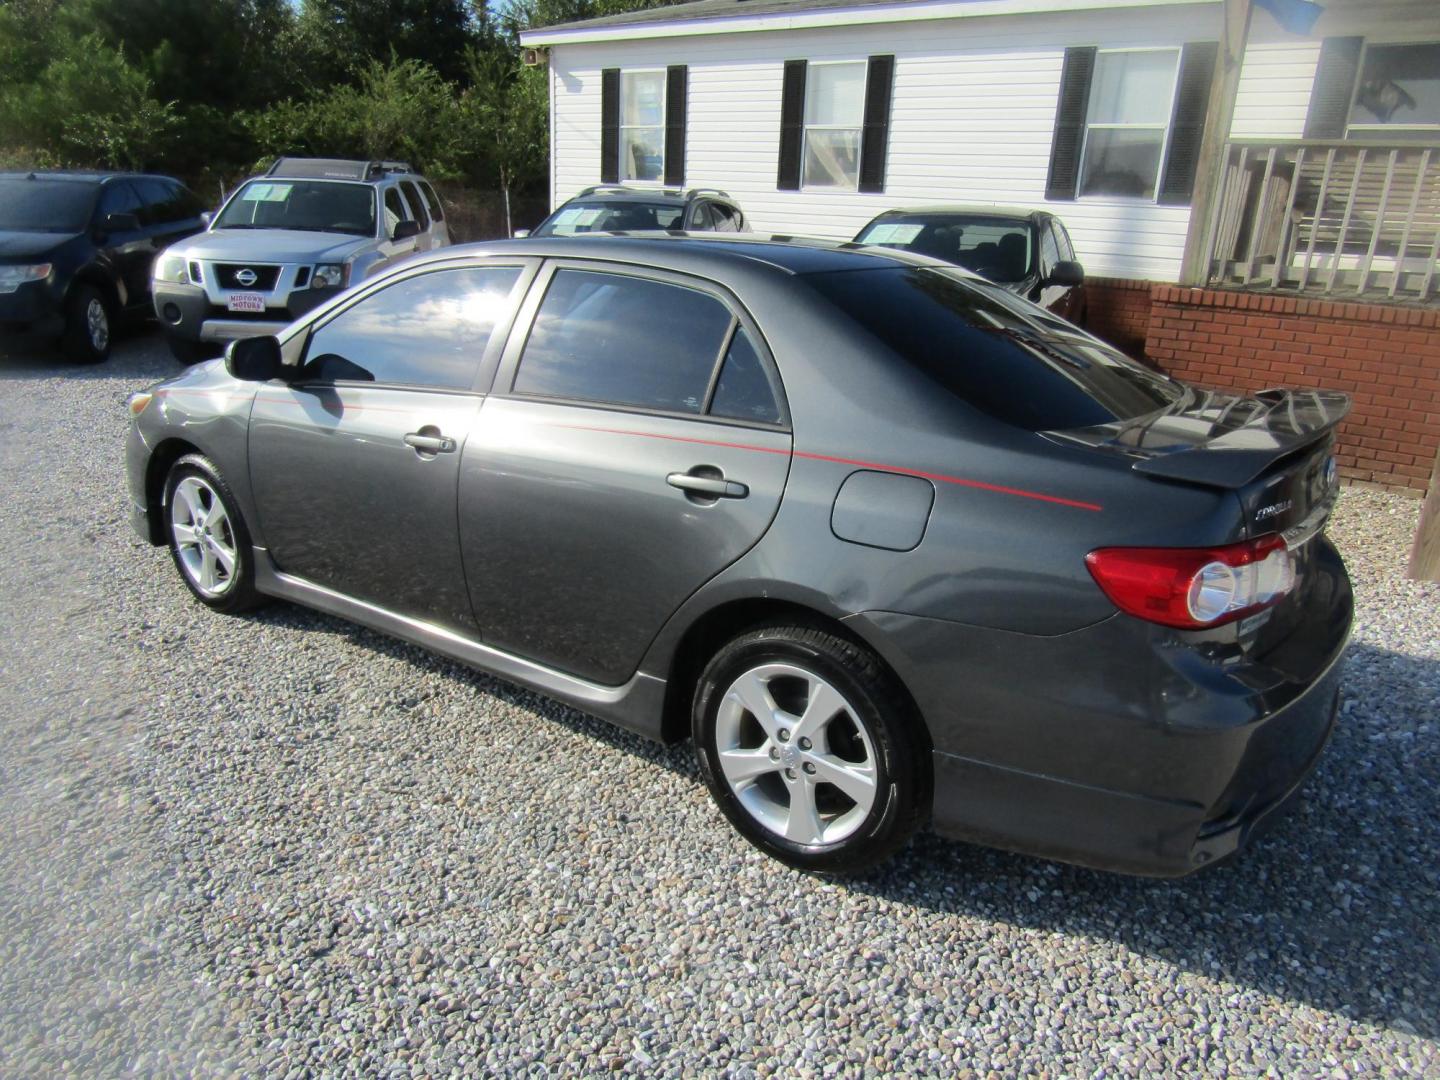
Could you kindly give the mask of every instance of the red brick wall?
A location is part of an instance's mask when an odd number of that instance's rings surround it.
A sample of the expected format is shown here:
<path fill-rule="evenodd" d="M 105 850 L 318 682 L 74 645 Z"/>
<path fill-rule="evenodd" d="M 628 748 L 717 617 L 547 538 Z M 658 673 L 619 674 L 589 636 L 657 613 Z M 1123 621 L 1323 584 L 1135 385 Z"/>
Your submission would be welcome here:
<path fill-rule="evenodd" d="M 1338 459 L 1342 475 L 1352 480 L 1423 493 L 1440 445 L 1440 309 L 1345 303 L 1226 290 L 1191 289 L 1159 284 L 1150 287 L 1151 308 L 1144 353 L 1151 362 L 1175 377 L 1206 386 L 1254 390 L 1272 386 L 1311 387 L 1344 391 L 1352 397 L 1355 408 L 1340 429 Z"/>
<path fill-rule="evenodd" d="M 1150 315 L 1152 282 L 1107 278 L 1086 278 L 1086 327 L 1090 332 L 1115 345 L 1134 358 L 1143 359 Z"/>

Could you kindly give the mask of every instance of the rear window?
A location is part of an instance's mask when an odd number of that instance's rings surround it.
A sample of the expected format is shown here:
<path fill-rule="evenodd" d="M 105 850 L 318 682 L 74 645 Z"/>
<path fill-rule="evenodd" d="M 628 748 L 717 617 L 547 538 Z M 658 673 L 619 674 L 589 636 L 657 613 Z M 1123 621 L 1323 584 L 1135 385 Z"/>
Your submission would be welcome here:
<path fill-rule="evenodd" d="M 95 202 L 98 185 L 84 182 L 17 179 L 2 179 L 0 183 L 0 230 L 76 232 L 87 226 Z"/>
<path fill-rule="evenodd" d="M 682 227 L 684 206 L 659 203 L 571 201 L 535 230 L 534 236 L 566 236 L 589 232 L 677 230 Z"/>
<path fill-rule="evenodd" d="M 905 215 L 883 218 L 873 222 L 857 237 L 856 242 L 904 249 L 960 265 L 995 281 L 1010 283 L 1020 281 L 1028 274 L 1033 262 L 1030 224 L 1026 221 L 1007 218 Z"/>
<path fill-rule="evenodd" d="M 1154 372 L 1046 312 L 995 287 L 940 268 L 895 268 L 809 275 L 805 280 L 845 315 L 942 388 L 998 421 L 1031 431 L 1061 430 L 1102 424 L 1155 412 L 1183 396 L 1181 385 Z"/>

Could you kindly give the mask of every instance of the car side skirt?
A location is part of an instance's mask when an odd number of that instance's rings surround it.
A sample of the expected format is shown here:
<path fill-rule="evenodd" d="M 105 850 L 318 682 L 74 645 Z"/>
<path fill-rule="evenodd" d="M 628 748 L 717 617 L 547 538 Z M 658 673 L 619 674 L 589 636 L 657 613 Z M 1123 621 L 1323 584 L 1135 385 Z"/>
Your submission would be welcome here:
<path fill-rule="evenodd" d="M 666 681 L 639 671 L 620 686 L 607 686 L 583 680 L 516 655 L 481 644 L 455 632 L 343 594 L 307 580 L 284 573 L 276 568 L 266 549 L 255 546 L 256 585 L 260 592 L 331 614 L 418 645 L 479 670 L 558 699 L 574 707 L 650 739 L 661 740 Z"/>

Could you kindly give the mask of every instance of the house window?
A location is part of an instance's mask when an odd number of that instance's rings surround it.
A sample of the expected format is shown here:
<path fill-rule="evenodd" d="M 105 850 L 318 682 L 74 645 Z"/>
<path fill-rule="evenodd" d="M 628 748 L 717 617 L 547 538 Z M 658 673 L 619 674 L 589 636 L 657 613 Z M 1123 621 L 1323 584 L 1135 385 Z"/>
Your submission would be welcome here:
<path fill-rule="evenodd" d="M 1433 140 L 1440 132 L 1440 43 L 1366 46 L 1350 109 L 1346 133 L 1349 138 L 1373 138 L 1411 140 Z"/>
<path fill-rule="evenodd" d="M 803 170 L 801 183 L 804 187 L 856 190 L 859 182 L 861 141 L 865 107 L 866 62 L 812 63 L 809 67 L 805 97 Z"/>
<path fill-rule="evenodd" d="M 666 74 L 663 70 L 622 72 L 620 100 L 620 146 L 619 179 L 661 182 L 664 171 Z"/>
<path fill-rule="evenodd" d="M 1172 115 L 1180 50 L 1098 51 L 1091 85 L 1078 192 L 1082 196 L 1116 196 L 1154 201 Z"/>

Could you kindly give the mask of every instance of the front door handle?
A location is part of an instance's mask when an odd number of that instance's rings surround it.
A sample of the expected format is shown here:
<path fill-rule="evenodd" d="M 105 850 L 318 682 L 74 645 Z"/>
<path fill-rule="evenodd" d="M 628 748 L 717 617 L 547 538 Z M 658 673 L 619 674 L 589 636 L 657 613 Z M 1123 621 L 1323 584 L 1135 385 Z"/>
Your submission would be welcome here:
<path fill-rule="evenodd" d="M 702 466 L 690 472 L 673 472 L 667 475 L 666 480 L 669 485 L 692 494 L 710 499 L 727 498 L 741 499 L 748 496 L 749 488 L 745 484 L 725 479 L 723 474 L 713 475 L 720 471 Z"/>
<path fill-rule="evenodd" d="M 438 429 L 427 427 L 418 432 L 407 433 L 404 437 L 404 443 L 422 453 L 434 454 L 454 452 L 458 447 L 455 439 L 438 434 Z"/>

